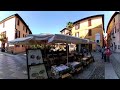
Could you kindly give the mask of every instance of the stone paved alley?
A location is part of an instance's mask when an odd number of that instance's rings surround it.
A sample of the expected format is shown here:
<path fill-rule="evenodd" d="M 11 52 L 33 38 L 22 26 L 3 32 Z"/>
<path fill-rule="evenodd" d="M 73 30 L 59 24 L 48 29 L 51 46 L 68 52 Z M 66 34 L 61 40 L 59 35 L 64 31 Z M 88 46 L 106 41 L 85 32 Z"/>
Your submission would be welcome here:
<path fill-rule="evenodd" d="M 95 61 L 95 62 L 90 64 L 88 67 L 84 68 L 84 70 L 80 73 L 74 76 L 73 79 L 118 79 L 119 72 L 118 68 L 115 67 L 119 65 L 117 64 L 116 66 L 116 62 L 113 56 L 114 54 L 111 56 L 111 61 L 110 63 L 106 62 L 104 62 L 101 58 L 101 53 L 97 52 L 92 53 L 93 57 L 94 55 Z M 26 56 L 24 54 L 14 55 L 9 54 L 0 52 L 0 79 L 27 79 L 26 62 Z"/>

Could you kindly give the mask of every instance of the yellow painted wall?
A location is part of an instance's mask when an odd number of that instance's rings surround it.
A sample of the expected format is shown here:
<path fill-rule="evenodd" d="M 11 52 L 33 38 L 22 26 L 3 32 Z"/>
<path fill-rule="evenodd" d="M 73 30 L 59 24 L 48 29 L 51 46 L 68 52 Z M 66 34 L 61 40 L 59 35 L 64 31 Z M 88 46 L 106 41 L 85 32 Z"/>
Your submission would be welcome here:
<path fill-rule="evenodd" d="M 91 20 L 91 26 L 88 26 L 88 19 L 86 20 L 81 21 L 80 24 L 80 28 L 77 30 L 75 30 L 75 24 L 73 28 L 72 29 L 72 33 L 74 37 L 75 35 L 75 33 L 79 32 L 80 39 L 81 37 L 84 38 L 90 38 L 91 40 L 95 40 L 95 35 L 96 33 L 100 33 L 100 36 L 103 36 L 103 28 L 102 17 L 93 17 L 95 18 L 90 18 Z M 92 29 L 92 36 L 88 36 L 88 30 L 91 29 Z M 104 38 L 100 37 L 100 43 L 101 41 L 100 46 L 104 45 L 103 44 L 103 39 Z M 95 47 L 95 43 L 92 47 L 93 50 Z"/>

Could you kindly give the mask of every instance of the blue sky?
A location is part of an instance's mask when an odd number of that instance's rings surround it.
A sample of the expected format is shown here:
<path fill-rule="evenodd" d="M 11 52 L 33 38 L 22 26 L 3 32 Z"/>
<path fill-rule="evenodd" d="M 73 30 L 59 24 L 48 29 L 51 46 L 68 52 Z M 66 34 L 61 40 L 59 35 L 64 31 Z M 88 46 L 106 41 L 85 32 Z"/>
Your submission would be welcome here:
<path fill-rule="evenodd" d="M 18 13 L 23 19 L 27 24 L 33 33 L 33 34 L 46 33 L 51 33 L 55 34 L 56 33 L 60 33 L 60 29 L 61 30 L 66 27 L 67 22 L 71 21 L 72 22 L 76 21 L 80 19 L 94 15 L 103 14 L 105 15 L 105 31 L 108 23 L 108 22 L 112 15 L 115 11 L 0 11 L 0 21 L 9 16 L 13 14 Z"/>

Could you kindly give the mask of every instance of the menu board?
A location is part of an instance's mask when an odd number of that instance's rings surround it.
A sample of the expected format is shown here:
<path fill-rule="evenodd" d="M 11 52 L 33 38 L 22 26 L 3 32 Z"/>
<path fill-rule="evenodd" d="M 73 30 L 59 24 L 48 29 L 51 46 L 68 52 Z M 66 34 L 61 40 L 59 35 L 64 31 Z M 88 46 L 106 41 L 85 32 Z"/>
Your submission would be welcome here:
<path fill-rule="evenodd" d="M 42 54 L 40 49 L 28 49 L 27 52 L 27 65 L 28 75 L 28 79 L 47 79 L 48 77 L 48 76 L 45 65 L 44 64 L 42 57 Z"/>
<path fill-rule="evenodd" d="M 29 50 L 27 51 L 28 65 L 33 65 L 43 63 L 43 61 L 41 51 L 40 49 L 34 49 L 36 50 L 32 49 L 34 50 Z"/>
<path fill-rule="evenodd" d="M 29 69 L 29 73 L 30 79 L 48 79 L 47 73 L 45 68 L 44 64 L 40 64 L 42 65 L 30 66 Z"/>

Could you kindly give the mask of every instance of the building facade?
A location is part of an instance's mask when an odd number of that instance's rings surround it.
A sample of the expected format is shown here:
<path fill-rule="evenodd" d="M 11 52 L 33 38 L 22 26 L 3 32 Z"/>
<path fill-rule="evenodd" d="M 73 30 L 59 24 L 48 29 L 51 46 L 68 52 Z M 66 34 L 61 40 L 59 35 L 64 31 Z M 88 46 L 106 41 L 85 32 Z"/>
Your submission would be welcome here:
<path fill-rule="evenodd" d="M 104 34 L 103 36 L 104 32 L 104 16 L 103 14 L 101 15 L 96 15 L 84 18 L 80 20 L 73 22 L 73 26 L 74 25 L 71 31 L 71 35 L 74 36 L 85 39 L 93 40 L 94 41 L 98 43 L 96 44 L 88 44 L 90 45 L 86 44 L 81 44 L 81 46 L 79 45 L 78 47 L 86 47 L 90 50 L 94 50 L 98 49 L 103 46 L 104 46 Z M 62 32 L 64 31 L 65 33 L 65 29 L 63 29 Z"/>
<path fill-rule="evenodd" d="M 106 34 L 107 32 L 107 46 L 111 48 L 112 51 L 116 52 L 120 52 L 120 13 L 119 12 L 115 12 L 110 19 L 108 24 L 107 27 Z"/>
<path fill-rule="evenodd" d="M 60 32 L 62 33 L 60 34 L 71 35 L 71 31 L 66 28 L 62 29 Z"/>
<path fill-rule="evenodd" d="M 28 26 L 24 21 L 18 14 L 13 14 L 15 15 L 12 15 L 8 17 L 1 21 L 0 22 L 0 34 L 5 33 L 6 41 L 4 42 L 1 41 L 0 43 L 0 47 L 3 48 L 4 46 L 6 50 L 13 53 L 17 53 L 24 52 L 26 50 L 26 46 L 22 45 L 9 45 L 8 41 L 15 40 L 13 39 L 19 38 L 26 37 L 26 35 L 31 34 L 32 34 L 32 33 Z"/>

